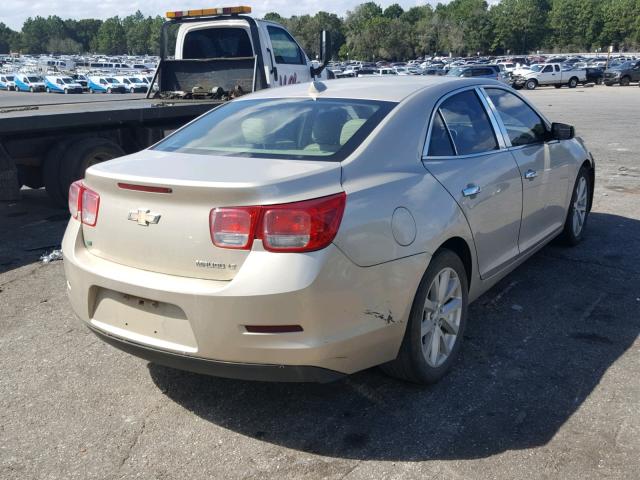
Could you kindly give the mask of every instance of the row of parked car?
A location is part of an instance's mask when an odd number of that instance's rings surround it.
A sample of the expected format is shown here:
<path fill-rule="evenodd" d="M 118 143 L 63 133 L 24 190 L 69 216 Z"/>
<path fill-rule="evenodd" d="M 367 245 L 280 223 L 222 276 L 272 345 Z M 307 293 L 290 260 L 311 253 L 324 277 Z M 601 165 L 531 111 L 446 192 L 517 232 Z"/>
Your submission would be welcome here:
<path fill-rule="evenodd" d="M 81 74 L 67 75 L 49 75 L 41 76 L 37 74 L 22 73 L 14 74 L 0 74 L 0 90 L 6 90 L 20 92 L 41 92 L 70 94 L 87 92 L 94 93 L 147 93 L 153 77 L 145 75 L 118 75 L 114 76 L 104 75 L 90 75 L 86 76 Z"/>

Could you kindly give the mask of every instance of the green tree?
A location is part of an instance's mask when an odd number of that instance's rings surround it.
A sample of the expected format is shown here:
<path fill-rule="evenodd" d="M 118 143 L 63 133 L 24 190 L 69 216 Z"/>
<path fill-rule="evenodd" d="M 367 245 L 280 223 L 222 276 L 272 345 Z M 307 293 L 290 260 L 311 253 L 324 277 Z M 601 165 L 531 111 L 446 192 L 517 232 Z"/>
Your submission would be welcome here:
<path fill-rule="evenodd" d="M 383 15 L 385 17 L 389 19 L 395 19 L 399 18 L 403 15 L 404 11 L 402 7 L 398 4 L 396 3 L 389 6 L 384 10 Z"/>
<path fill-rule="evenodd" d="M 94 49 L 96 51 L 103 54 L 112 55 L 125 54 L 127 50 L 126 37 L 126 33 L 119 17 L 115 16 L 105 20 L 98 31 L 93 43 Z"/>
<path fill-rule="evenodd" d="M 494 26 L 493 31 L 493 48 L 514 53 L 526 54 L 542 46 L 547 34 L 547 14 L 550 6 L 546 0 L 503 0 L 490 10 L 491 20 Z"/>
<path fill-rule="evenodd" d="M 19 37 L 18 33 L 7 27 L 4 23 L 0 22 L 0 53 L 11 53 L 13 44 Z"/>
<path fill-rule="evenodd" d="M 150 53 L 150 40 L 151 18 L 145 18 L 139 9 L 134 15 L 127 16 L 122 21 L 122 26 L 125 32 L 127 48 L 128 53 L 134 55 Z"/>

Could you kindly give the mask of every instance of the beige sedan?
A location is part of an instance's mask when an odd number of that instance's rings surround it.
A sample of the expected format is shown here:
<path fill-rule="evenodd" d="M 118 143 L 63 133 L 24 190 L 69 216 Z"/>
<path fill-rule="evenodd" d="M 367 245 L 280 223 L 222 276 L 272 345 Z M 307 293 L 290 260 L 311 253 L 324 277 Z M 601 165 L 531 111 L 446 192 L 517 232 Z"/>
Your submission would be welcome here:
<path fill-rule="evenodd" d="M 584 237 L 594 184 L 594 160 L 571 126 L 550 122 L 511 88 L 492 80 L 410 76 L 349 79 L 288 87 L 251 94 L 214 109 L 147 150 L 93 166 L 70 190 L 71 217 L 63 243 L 69 299 L 78 317 L 101 338 L 116 347 L 160 364 L 219 376 L 278 381 L 327 381 L 377 365 L 397 376 L 422 384 L 437 381 L 452 365 L 461 347 L 469 303 L 559 234 L 572 246 Z"/>

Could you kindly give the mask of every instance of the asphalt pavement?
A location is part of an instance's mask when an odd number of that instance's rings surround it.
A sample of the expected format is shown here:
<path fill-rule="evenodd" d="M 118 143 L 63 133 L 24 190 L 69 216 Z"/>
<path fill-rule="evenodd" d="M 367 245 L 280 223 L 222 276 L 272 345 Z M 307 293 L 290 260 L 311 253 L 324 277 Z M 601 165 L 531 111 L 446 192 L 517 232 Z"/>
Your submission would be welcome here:
<path fill-rule="evenodd" d="M 586 240 L 575 249 L 552 244 L 540 251 L 471 306 L 462 354 L 451 373 L 435 386 L 419 387 L 390 378 L 374 368 L 331 384 L 277 384 L 228 380 L 187 373 L 147 363 L 102 343 L 75 319 L 65 295 L 65 280 L 61 261 L 42 265 L 38 256 L 59 246 L 68 215 L 51 207 L 43 191 L 24 190 L 21 202 L 0 205 L 0 479 L 320 479 L 640 479 L 640 210 L 640 88 L 596 87 L 573 89 L 542 89 L 525 93 L 550 119 L 574 124 L 597 160 L 597 186 Z"/>

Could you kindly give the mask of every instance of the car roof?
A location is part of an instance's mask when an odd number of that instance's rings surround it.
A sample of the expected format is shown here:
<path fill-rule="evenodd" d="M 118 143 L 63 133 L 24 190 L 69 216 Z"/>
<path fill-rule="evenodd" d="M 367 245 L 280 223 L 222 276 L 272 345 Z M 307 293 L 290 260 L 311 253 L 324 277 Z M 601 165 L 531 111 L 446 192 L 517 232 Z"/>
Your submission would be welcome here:
<path fill-rule="evenodd" d="M 237 100 L 261 98 L 298 98 L 302 97 L 333 98 L 343 98 L 363 100 L 374 100 L 396 102 L 400 102 L 411 95 L 421 90 L 432 89 L 439 93 L 450 84 L 450 91 L 467 86 L 494 83 L 498 85 L 503 85 L 498 82 L 485 79 L 476 80 L 472 78 L 460 78 L 440 76 L 396 76 L 392 78 L 380 76 L 366 76 L 359 78 L 349 78 L 324 81 L 313 83 L 320 83 L 326 87 L 323 91 L 313 91 L 312 83 L 303 83 L 272 89 L 261 90 L 245 97 L 241 97 Z"/>

